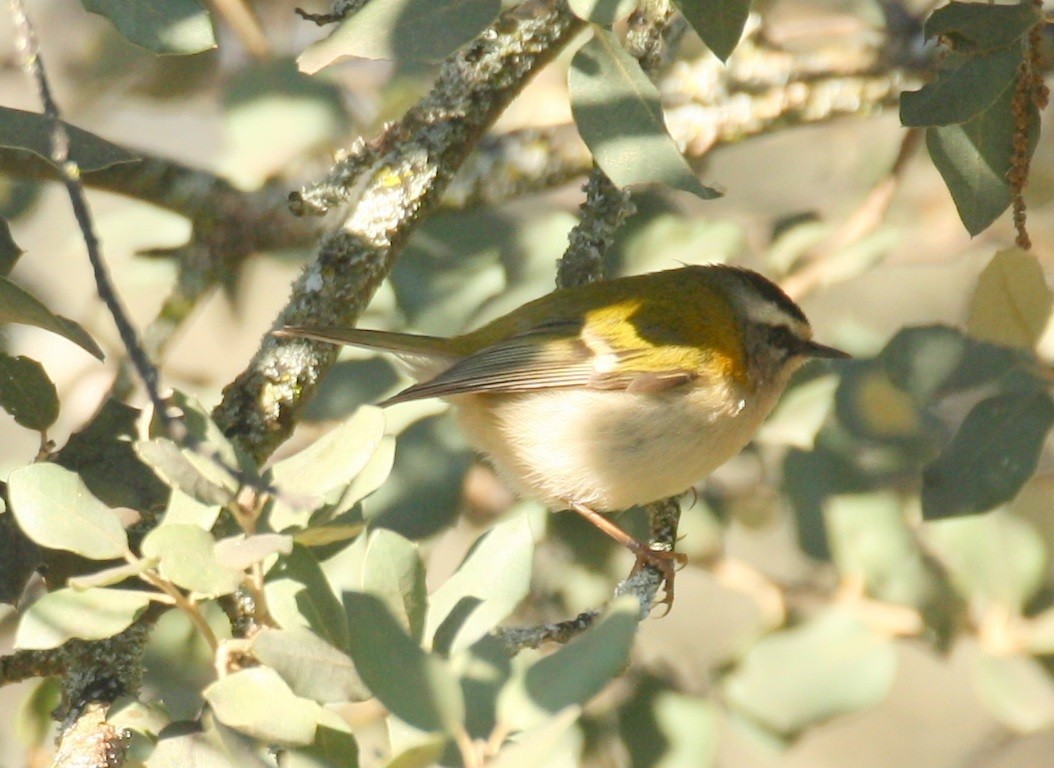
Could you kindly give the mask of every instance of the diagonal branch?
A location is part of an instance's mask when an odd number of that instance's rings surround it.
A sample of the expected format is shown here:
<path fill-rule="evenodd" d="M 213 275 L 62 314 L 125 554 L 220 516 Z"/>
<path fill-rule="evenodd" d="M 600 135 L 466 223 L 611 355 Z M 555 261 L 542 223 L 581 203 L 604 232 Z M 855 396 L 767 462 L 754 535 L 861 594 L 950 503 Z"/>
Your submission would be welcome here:
<path fill-rule="evenodd" d="M 292 297 L 275 324 L 353 325 L 414 230 L 437 206 L 454 173 L 491 124 L 533 76 L 563 48 L 583 25 L 561 0 L 520 4 L 504 12 L 493 26 L 445 62 L 430 93 L 386 130 L 385 150 L 356 181 L 361 187 L 338 229 L 325 237 L 315 262 L 307 268 L 293 287 Z M 224 392 L 224 398 L 213 414 L 217 422 L 250 455 L 261 461 L 291 432 L 299 411 L 337 355 L 333 346 L 267 336 L 246 370 Z"/>

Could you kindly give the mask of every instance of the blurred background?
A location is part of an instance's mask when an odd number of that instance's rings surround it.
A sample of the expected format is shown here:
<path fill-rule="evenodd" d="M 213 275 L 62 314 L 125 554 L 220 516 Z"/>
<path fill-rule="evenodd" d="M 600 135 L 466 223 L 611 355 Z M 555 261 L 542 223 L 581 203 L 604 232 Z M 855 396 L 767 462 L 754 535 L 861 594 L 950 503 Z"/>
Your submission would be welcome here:
<path fill-rule="evenodd" d="M 685 499 L 679 550 L 689 555 L 670 615 L 643 622 L 628 672 L 590 706 L 581 733 L 584 765 L 622 766 L 1029 768 L 1049 764 L 1054 748 L 1054 691 L 1044 654 L 993 654 L 995 625 L 961 606 L 1001 604 L 1032 616 L 1051 603 L 1051 452 L 1012 505 L 932 535 L 918 522 L 918 475 L 975 399 L 942 404 L 935 421 L 869 375 L 867 365 L 902 328 L 940 324 L 964 328 L 979 275 L 996 252 L 1014 243 L 1009 214 L 971 240 L 926 153 L 917 147 L 899 174 L 888 209 L 860 239 L 832 247 L 889 172 L 905 138 L 894 108 L 788 129 L 723 145 L 693 162 L 703 182 L 721 187 L 725 197 L 708 203 L 672 191 L 646 190 L 634 195 L 638 208 L 607 258 L 610 275 L 717 261 L 738 263 L 791 282 L 821 341 L 850 350 L 859 362 L 840 370 L 819 365 L 806 368 L 757 442 Z M 434 70 L 389 62 L 347 61 L 308 79 L 296 72 L 294 57 L 323 33 L 276 0 L 251 3 L 267 38 L 268 56 L 254 56 L 227 25 L 218 26 L 219 49 L 187 57 L 157 57 L 126 42 L 100 17 L 67 0 L 37 0 L 31 7 L 55 93 L 68 121 L 118 144 L 214 171 L 247 190 L 279 175 L 294 189 L 325 172 L 334 149 L 347 135 L 370 135 L 424 94 Z M 438 214 L 416 233 L 361 325 L 454 335 L 550 290 L 582 194 L 576 182 L 495 205 Z M 2 343 L 9 353 L 33 355 L 57 384 L 63 409 L 51 437 L 60 446 L 87 421 L 111 386 L 121 345 L 99 300 L 65 194 L 55 186 L 0 178 L 0 208 L 24 254 L 11 277 L 57 311 L 82 323 L 108 352 L 105 365 L 56 336 L 20 325 L 2 328 Z M 392 478 L 365 502 L 371 519 L 421 543 L 432 588 L 452 572 L 474 539 L 516 502 L 489 470 L 473 458 L 439 404 L 425 402 L 391 411 L 388 428 L 399 435 Z M 312 249 L 256 254 L 225 291 L 217 290 L 194 311 L 163 359 L 163 380 L 212 406 L 258 346 Z M 604 603 L 632 560 L 570 515 L 533 515 L 539 544 L 532 595 L 516 622 L 553 621 Z M 172 261 L 142 253 L 181 245 L 190 233 L 184 218 L 122 196 L 90 192 L 98 233 L 120 293 L 140 328 L 153 320 L 176 275 Z M 876 34 L 877 6 L 868 0 L 778 0 L 764 5 L 766 35 L 791 47 L 857 50 Z M 334 370 L 282 455 L 308 443 L 362 404 L 378 401 L 405 382 L 388 360 L 350 350 Z M 152 639 L 146 687 L 182 716 L 194 716 L 209 669 L 205 651 L 182 616 L 168 614 Z M 54 703 L 54 687 L 29 683 L 0 689 L 0 768 L 47 764 L 46 712 Z M 495 131 L 569 123 L 565 54 L 537 78 L 501 119 Z M 1033 161 L 1027 199 L 1034 252 L 1046 275 L 1054 269 L 1054 144 L 1044 135 Z M 9 18 L 0 18 L 0 98 L 5 106 L 37 111 L 36 94 L 17 66 Z M 0 478 L 36 455 L 38 438 L 0 413 Z M 7 650 L 15 622 L 12 608 L 0 605 L 0 648 Z M 631 510 L 618 521 L 632 530 L 645 530 L 642 515 Z M 792 278 L 803 258 L 821 264 L 805 280 Z M 689 34 L 680 56 L 703 56 L 702 44 Z M 889 566 L 881 589 L 871 582 L 876 558 Z M 843 651 L 869 663 L 838 666 Z M 383 762 L 364 745 L 363 765 Z M 776 644 L 758 642 L 789 625 Z"/>

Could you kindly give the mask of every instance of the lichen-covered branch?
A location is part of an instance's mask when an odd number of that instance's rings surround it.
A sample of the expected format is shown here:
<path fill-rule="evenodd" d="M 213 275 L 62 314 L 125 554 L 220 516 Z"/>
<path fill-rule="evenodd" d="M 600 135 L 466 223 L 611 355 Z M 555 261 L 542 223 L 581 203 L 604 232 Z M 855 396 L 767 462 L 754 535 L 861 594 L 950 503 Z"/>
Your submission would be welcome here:
<path fill-rule="evenodd" d="M 324 238 L 317 257 L 294 285 L 290 301 L 280 314 L 276 324 L 353 325 L 410 236 L 427 213 L 436 208 L 452 176 L 487 129 L 535 73 L 552 59 L 583 25 L 560 1 L 521 4 L 503 13 L 494 25 L 445 62 L 431 91 L 399 121 L 385 130 L 397 140 L 380 142 L 388 147 L 357 180 L 356 196 L 340 226 Z M 258 460 L 268 455 L 291 431 L 298 411 L 335 358 L 334 346 L 268 336 L 246 370 L 227 389 L 213 417 L 236 442 Z"/>
<path fill-rule="evenodd" d="M 0 656 L 0 686 L 37 677 L 47 677 L 59 674 L 63 671 L 64 658 L 59 650 L 18 650 L 8 655 Z"/>
<path fill-rule="evenodd" d="M 62 719 L 55 757 L 52 763 L 52 768 L 114 768 L 122 764 L 126 749 L 126 734 L 105 722 L 109 707 L 119 696 L 138 694 L 143 672 L 143 655 L 149 632 L 149 623 L 141 622 L 113 637 L 97 641 L 70 640 L 58 649 L 64 673 L 61 679 L 62 702 L 56 715 Z"/>

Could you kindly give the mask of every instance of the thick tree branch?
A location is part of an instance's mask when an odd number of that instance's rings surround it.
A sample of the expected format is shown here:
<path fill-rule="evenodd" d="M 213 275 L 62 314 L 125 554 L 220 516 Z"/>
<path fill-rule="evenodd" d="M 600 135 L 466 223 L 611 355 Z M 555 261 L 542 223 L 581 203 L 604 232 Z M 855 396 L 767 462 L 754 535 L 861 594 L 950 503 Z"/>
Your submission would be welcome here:
<path fill-rule="evenodd" d="M 361 187 L 340 227 L 324 239 L 317 258 L 295 283 L 290 301 L 277 319 L 277 325 L 296 324 L 353 325 L 411 234 L 428 213 L 435 208 L 454 173 L 488 127 L 540 68 L 552 59 L 582 26 L 561 1 L 519 5 L 502 14 L 493 26 L 445 62 L 430 93 L 387 131 L 392 140 L 380 142 L 387 148 L 358 180 Z M 213 417 L 256 460 L 264 459 L 291 431 L 298 411 L 336 357 L 334 346 L 268 336 L 246 370 L 228 387 Z"/>

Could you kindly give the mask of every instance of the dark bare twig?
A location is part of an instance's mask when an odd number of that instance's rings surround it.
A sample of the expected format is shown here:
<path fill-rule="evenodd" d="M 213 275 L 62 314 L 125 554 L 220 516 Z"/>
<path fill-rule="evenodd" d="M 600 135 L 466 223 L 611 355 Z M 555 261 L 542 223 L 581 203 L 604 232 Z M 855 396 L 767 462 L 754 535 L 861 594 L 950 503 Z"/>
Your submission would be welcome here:
<path fill-rule="evenodd" d="M 40 54 L 39 43 L 25 10 L 24 0 L 10 0 L 15 24 L 17 44 L 25 73 L 36 82 L 45 115 L 51 123 L 51 158 L 69 195 L 73 211 L 84 240 L 99 295 L 112 316 L 121 339 L 153 406 L 158 419 L 169 434 L 182 436 L 183 431 L 171 417 L 159 391 L 159 378 L 157 370 L 147 356 L 115 290 L 101 252 L 77 164 L 69 159 L 69 138 L 56 103 L 53 98 Z"/>

